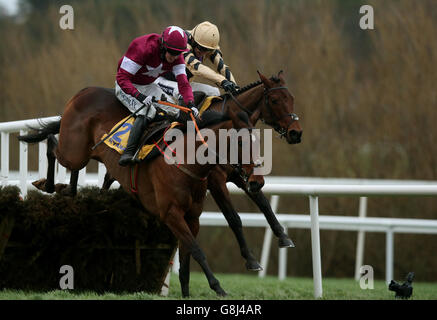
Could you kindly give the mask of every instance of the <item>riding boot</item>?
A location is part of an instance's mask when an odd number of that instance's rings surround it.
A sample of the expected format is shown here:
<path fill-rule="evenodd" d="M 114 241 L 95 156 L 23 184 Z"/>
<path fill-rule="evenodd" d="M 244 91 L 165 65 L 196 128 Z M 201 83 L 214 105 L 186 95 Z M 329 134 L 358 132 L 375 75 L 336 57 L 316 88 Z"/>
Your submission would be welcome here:
<path fill-rule="evenodd" d="M 135 163 L 133 159 L 137 148 L 138 143 L 140 139 L 146 125 L 147 125 L 147 119 L 143 116 L 137 116 L 137 117 L 131 129 L 126 148 L 121 156 L 119 160 L 119 165 L 124 166 L 130 165 Z"/>

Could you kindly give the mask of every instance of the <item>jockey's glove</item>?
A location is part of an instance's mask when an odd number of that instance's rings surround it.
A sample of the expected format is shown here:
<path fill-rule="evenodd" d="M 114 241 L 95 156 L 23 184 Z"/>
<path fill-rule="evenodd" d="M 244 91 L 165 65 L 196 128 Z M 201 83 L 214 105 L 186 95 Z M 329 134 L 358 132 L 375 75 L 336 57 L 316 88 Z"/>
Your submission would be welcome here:
<path fill-rule="evenodd" d="M 237 88 L 238 88 L 235 83 L 226 79 L 221 82 L 221 87 L 227 92 L 231 92 L 232 94 L 236 94 L 237 92 Z"/>
<path fill-rule="evenodd" d="M 146 104 L 146 107 L 150 107 L 151 106 L 154 99 L 153 98 L 155 97 L 151 96 L 146 96 L 144 100 L 142 101 L 145 106 Z"/>
<path fill-rule="evenodd" d="M 193 101 L 189 101 L 187 106 L 191 109 L 191 111 L 196 119 L 197 117 L 198 119 L 199 113 L 199 112 Z"/>

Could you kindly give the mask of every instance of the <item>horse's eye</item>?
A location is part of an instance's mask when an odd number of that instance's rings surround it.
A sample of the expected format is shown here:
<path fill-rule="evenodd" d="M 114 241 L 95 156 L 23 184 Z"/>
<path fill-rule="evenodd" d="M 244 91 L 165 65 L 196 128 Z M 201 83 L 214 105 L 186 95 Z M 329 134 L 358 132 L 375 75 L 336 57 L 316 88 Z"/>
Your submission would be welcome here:
<path fill-rule="evenodd" d="M 272 103 L 274 104 L 277 104 L 278 102 L 278 100 L 276 99 L 272 99 Z"/>

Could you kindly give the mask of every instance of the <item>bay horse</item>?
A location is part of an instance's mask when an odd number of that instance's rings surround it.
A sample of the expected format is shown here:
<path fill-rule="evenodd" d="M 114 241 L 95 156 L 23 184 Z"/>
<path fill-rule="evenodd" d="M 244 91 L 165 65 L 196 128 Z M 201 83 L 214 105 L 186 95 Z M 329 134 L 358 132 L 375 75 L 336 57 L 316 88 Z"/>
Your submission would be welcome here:
<path fill-rule="evenodd" d="M 250 116 L 250 122 L 254 125 L 260 120 L 271 127 L 280 134 L 280 138 L 284 137 L 289 144 L 300 144 L 303 131 L 300 125 L 298 116 L 294 113 L 294 97 L 286 87 L 283 71 L 280 71 L 277 77 L 267 78 L 258 72 L 260 80 L 244 87 L 239 90 L 236 97 L 230 96 L 232 99 L 220 106 L 216 104 L 211 106 L 212 110 L 221 110 L 225 112 L 230 109 L 244 111 Z M 235 235 L 240 247 L 241 254 L 246 260 L 246 269 L 259 272 L 262 268 L 249 249 L 243 234 L 241 219 L 232 204 L 230 195 L 225 182 L 231 182 L 243 190 L 253 200 L 264 215 L 278 241 L 278 246 L 282 248 L 295 246 L 291 239 L 285 234 L 284 229 L 278 221 L 267 199 L 261 189 L 264 184 L 263 176 L 255 176 L 246 171 L 238 175 L 233 168 L 227 165 L 217 165 L 208 177 L 208 188 L 215 201 L 223 213 L 228 223 Z"/>
<path fill-rule="evenodd" d="M 220 110 L 226 112 L 230 110 L 246 112 L 250 117 L 251 122 L 255 123 L 260 119 L 280 133 L 281 137 L 285 137 L 289 144 L 299 143 L 301 139 L 302 129 L 294 112 L 294 98 L 285 86 L 282 70 L 277 76 L 268 79 L 258 72 L 260 80 L 242 88 L 236 96 L 224 101 L 213 103 L 209 109 L 214 110 Z M 269 202 L 260 189 L 264 183 L 263 177 L 249 174 L 237 174 L 235 169 L 229 166 L 221 165 L 216 165 L 211 171 L 208 177 L 208 187 L 238 240 L 242 256 L 246 259 L 246 269 L 256 271 L 262 269 L 260 265 L 251 252 L 248 247 L 243 234 L 241 220 L 233 206 L 225 183 L 231 181 L 244 190 L 257 205 L 264 214 L 275 235 L 279 240 L 279 247 L 294 247 L 293 243 L 284 232 L 283 228 L 277 220 L 270 206 Z M 76 102 L 82 95 L 86 95 L 92 108 L 98 107 L 101 111 L 108 108 L 117 114 L 117 119 L 121 119 L 128 115 L 126 110 L 113 95 L 113 91 L 109 89 L 97 88 L 88 88 L 81 91 L 67 103 L 67 107 L 76 104 L 78 109 L 86 109 L 87 105 Z M 52 133 L 48 137 L 47 155 L 49 159 L 47 180 L 38 188 L 47 192 L 54 192 L 54 173 L 56 140 Z M 73 195 L 76 191 L 79 169 L 84 167 L 90 158 L 99 159 L 98 154 L 91 154 L 91 148 L 94 142 L 89 142 L 83 152 L 86 156 L 81 159 L 88 159 L 83 162 L 75 161 L 70 180 L 70 191 Z M 104 129 L 93 138 L 99 139 L 103 130 L 108 133 L 114 122 L 103 119 L 103 124 L 99 118 L 86 121 L 97 123 Z M 112 171 L 108 170 L 108 174 L 105 179 L 104 187 L 108 188 L 114 179 L 109 177 Z M 52 123 L 54 135 L 60 131 L 60 123 Z M 111 165 L 115 167 L 117 160 L 111 159 Z M 89 123 L 83 127 L 90 130 Z"/>
<path fill-rule="evenodd" d="M 197 261 L 205 274 L 210 287 L 220 296 L 226 295 L 207 263 L 206 257 L 195 239 L 199 230 L 199 217 L 202 212 L 207 189 L 207 177 L 216 164 L 183 164 L 184 171 L 179 166 L 168 164 L 163 157 L 158 157 L 148 162 L 142 162 L 137 165 L 137 198 L 147 213 L 158 217 L 172 232 L 179 241 L 180 265 L 180 272 L 179 276 L 183 298 L 189 296 L 189 260 L 191 256 Z M 77 183 L 77 174 L 92 158 L 104 163 L 110 175 L 116 179 L 125 190 L 130 190 L 130 167 L 123 167 L 118 164 L 119 154 L 113 149 L 101 145 L 93 150 L 91 149 L 115 124 L 128 115 L 127 108 L 121 108 L 117 99 L 112 91 L 102 88 L 91 87 L 83 89 L 68 102 L 60 120 L 44 125 L 34 133 L 18 137 L 21 142 L 33 143 L 48 139 L 47 153 L 49 157 L 49 167 L 52 168 L 55 158 L 65 167 L 71 170 L 71 178 L 70 183 Z M 215 132 L 217 138 L 219 129 L 242 128 L 251 128 L 248 116 L 244 117 L 230 110 L 224 113 L 209 111 L 204 114 L 198 128 L 207 127 Z M 49 175 L 45 185 L 49 192 L 53 189 L 53 180 Z M 59 132 L 59 143 L 53 136 Z M 184 139 L 185 146 L 187 138 L 185 134 Z M 216 114 L 221 115 L 218 119 Z"/>
<path fill-rule="evenodd" d="M 254 125 L 260 120 L 271 127 L 280 134 L 280 138 L 284 137 L 289 144 L 297 144 L 301 142 L 302 130 L 297 116 L 294 112 L 294 97 L 287 89 L 283 73 L 281 70 L 276 77 L 267 78 L 258 72 L 260 80 L 241 88 L 235 96 L 229 95 L 224 95 L 224 101 L 220 103 L 213 103 L 208 109 L 225 112 L 230 109 L 236 112 L 241 111 L 246 112 Z M 253 175 L 249 172 L 239 171 L 228 165 L 216 165 L 208 177 L 208 188 L 216 203 L 222 212 L 238 242 L 242 256 L 246 261 L 246 269 L 252 271 L 262 270 L 261 266 L 250 250 L 244 237 L 241 220 L 232 203 L 226 183 L 231 182 L 243 190 L 255 203 L 264 215 L 278 241 L 279 248 L 294 247 L 293 241 L 285 234 L 284 229 L 278 221 L 267 199 L 261 189 L 264 184 L 264 177 L 257 175 Z M 107 173 L 102 188 L 107 190 L 114 180 Z"/>

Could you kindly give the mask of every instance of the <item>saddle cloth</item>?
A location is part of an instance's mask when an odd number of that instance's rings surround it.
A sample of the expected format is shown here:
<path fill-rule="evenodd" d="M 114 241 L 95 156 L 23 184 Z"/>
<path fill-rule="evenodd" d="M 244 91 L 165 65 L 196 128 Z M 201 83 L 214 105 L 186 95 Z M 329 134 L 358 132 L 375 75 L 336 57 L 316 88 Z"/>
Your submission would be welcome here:
<path fill-rule="evenodd" d="M 115 150 L 120 154 L 124 154 L 123 153 L 126 148 L 131 128 L 135 120 L 134 116 L 128 120 L 110 137 L 104 141 L 107 146 Z M 159 151 L 157 146 L 160 146 L 163 140 L 164 133 L 162 133 L 159 139 L 157 139 L 150 144 L 143 145 L 138 153 L 137 158 L 141 160 L 152 158 L 152 151 Z M 199 111 L 200 115 L 208 109 L 213 101 L 222 98 L 214 96 L 210 96 L 205 98 Z M 167 129 L 171 129 L 181 124 L 177 122 L 173 122 Z M 121 123 L 128 117 L 126 117 L 118 122 L 110 131 L 111 132 Z M 103 140 L 108 134 L 104 134 L 101 139 Z M 153 152 L 153 157 L 158 153 Z"/>

